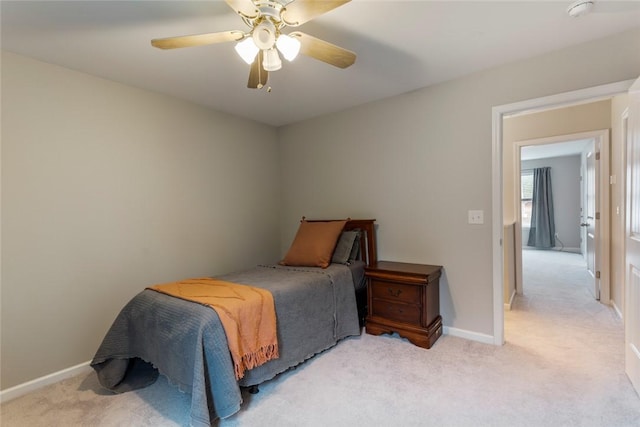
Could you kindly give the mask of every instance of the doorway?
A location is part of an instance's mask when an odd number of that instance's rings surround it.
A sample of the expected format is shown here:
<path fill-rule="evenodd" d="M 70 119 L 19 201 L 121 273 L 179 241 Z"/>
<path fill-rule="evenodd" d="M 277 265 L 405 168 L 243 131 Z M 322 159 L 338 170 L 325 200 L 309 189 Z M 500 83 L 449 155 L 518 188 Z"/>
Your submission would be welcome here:
<path fill-rule="evenodd" d="M 525 101 L 493 107 L 492 113 L 493 130 L 492 159 L 492 209 L 494 213 L 492 217 L 493 241 L 492 245 L 493 271 L 494 333 L 493 340 L 496 345 L 504 345 L 504 254 L 502 245 L 504 221 L 504 187 L 512 175 L 503 171 L 505 163 L 505 157 L 512 161 L 512 157 L 505 155 L 503 141 L 504 134 L 503 119 L 509 115 L 520 114 L 527 112 L 546 110 L 611 98 L 616 95 L 626 93 L 633 82 L 633 80 L 624 81 Z M 608 237 L 602 240 L 608 242 Z"/>
<path fill-rule="evenodd" d="M 609 204 L 608 188 L 601 189 L 608 174 L 608 161 L 602 165 L 609 156 L 608 130 L 603 130 L 515 142 L 514 187 L 515 235 L 515 279 L 514 294 L 523 295 L 525 284 L 523 277 L 523 250 L 549 250 L 582 254 L 586 268 L 589 273 L 587 286 L 594 299 L 601 300 L 601 290 L 606 302 L 609 297 L 609 264 L 608 220 Z M 533 179 L 533 170 L 547 168 L 549 173 L 551 199 L 548 207 L 551 212 L 551 243 L 545 246 L 530 240 L 534 234 L 529 226 Z"/>

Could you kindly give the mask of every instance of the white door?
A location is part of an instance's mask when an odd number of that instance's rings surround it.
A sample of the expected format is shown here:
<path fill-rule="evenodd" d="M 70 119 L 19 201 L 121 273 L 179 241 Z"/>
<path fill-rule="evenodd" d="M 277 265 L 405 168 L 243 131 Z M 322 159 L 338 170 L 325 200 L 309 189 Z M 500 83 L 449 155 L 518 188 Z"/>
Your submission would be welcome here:
<path fill-rule="evenodd" d="M 625 369 L 635 389 L 640 393 L 640 77 L 632 86 L 629 91 L 629 111 L 627 135 L 627 146 L 626 227 L 625 239 L 626 243 L 625 266 Z"/>
<path fill-rule="evenodd" d="M 599 227 L 597 210 L 599 197 L 599 161 L 598 156 L 599 150 L 598 143 L 594 140 L 585 149 L 583 153 L 582 202 L 581 220 L 583 247 L 583 252 L 591 278 L 591 282 L 589 288 L 594 298 L 599 300 L 600 296 L 598 265 L 599 255 L 598 251 Z"/>

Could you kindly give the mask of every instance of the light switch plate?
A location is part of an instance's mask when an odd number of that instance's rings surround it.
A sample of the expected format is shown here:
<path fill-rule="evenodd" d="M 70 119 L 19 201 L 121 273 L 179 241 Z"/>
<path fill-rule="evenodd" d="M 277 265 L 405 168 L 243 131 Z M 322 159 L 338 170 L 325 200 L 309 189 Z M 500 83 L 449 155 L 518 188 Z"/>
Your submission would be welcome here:
<path fill-rule="evenodd" d="M 469 210 L 468 213 L 468 223 L 471 224 L 484 224 L 484 214 L 483 210 Z"/>

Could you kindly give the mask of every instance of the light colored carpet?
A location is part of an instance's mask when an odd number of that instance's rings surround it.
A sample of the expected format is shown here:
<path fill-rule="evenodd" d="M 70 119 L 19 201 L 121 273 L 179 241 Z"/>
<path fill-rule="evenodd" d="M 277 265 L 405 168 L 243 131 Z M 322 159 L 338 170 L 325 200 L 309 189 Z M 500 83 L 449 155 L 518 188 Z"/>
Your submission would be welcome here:
<path fill-rule="evenodd" d="M 613 310 L 594 301 L 585 286 L 584 264 L 578 254 L 525 251 L 525 295 L 516 298 L 513 310 L 505 314 L 507 344 L 500 347 L 444 336 L 429 350 L 418 348 L 396 335 L 375 337 L 364 334 L 341 342 L 334 348 L 261 386 L 258 395 L 246 395 L 242 410 L 231 418 L 219 422 L 220 427 L 243 426 L 606 426 L 640 426 L 640 400 L 623 372 L 623 327 Z M 3 404 L 1 410 L 2 426 L 184 426 L 188 419 L 189 396 L 180 393 L 162 377 L 153 385 L 145 389 L 120 395 L 105 394 L 92 374 L 70 379 Z"/>

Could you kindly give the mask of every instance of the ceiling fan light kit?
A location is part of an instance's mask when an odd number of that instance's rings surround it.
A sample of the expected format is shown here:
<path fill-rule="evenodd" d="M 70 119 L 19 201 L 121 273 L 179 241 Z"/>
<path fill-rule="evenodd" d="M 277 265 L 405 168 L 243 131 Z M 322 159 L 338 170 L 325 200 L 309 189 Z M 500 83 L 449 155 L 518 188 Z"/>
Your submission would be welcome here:
<path fill-rule="evenodd" d="M 271 49 L 275 43 L 277 35 L 277 31 L 274 23 L 270 19 L 266 18 L 253 28 L 252 33 L 252 37 L 255 44 L 259 49 L 264 50 Z"/>
<path fill-rule="evenodd" d="M 253 63 L 260 49 L 256 45 L 251 37 L 247 37 L 241 41 L 236 44 L 235 49 L 239 56 L 249 65 Z"/>
<path fill-rule="evenodd" d="M 276 42 L 276 47 L 288 61 L 293 61 L 297 56 L 301 48 L 301 44 L 299 40 L 295 38 L 285 34 L 281 34 L 278 38 Z"/>
<path fill-rule="evenodd" d="M 263 67 L 265 71 L 276 71 L 282 68 L 282 64 L 280 58 L 276 49 L 272 47 L 271 49 L 263 50 L 264 54 L 264 58 Z"/>
<path fill-rule="evenodd" d="M 227 4 L 234 10 L 251 29 L 248 33 L 235 30 L 222 32 L 154 39 L 150 43 L 156 48 L 169 49 L 205 45 L 236 40 L 235 50 L 242 59 L 251 66 L 248 84 L 249 88 L 262 88 L 266 83 L 269 72 L 281 69 L 282 63 L 278 51 L 289 61 L 293 61 L 299 53 L 340 68 L 347 68 L 355 62 L 356 54 L 340 47 L 298 31 L 286 35 L 280 31 L 288 26 L 295 27 L 311 20 L 350 1 L 351 0 L 294 0 L 285 4 L 275 0 L 226 0 Z"/>

